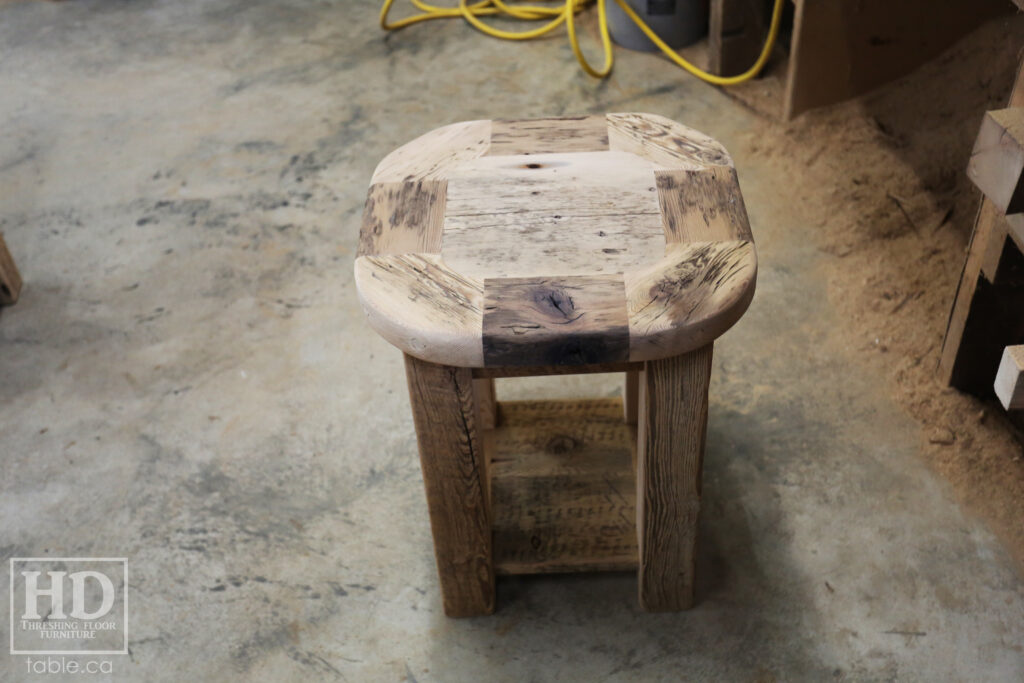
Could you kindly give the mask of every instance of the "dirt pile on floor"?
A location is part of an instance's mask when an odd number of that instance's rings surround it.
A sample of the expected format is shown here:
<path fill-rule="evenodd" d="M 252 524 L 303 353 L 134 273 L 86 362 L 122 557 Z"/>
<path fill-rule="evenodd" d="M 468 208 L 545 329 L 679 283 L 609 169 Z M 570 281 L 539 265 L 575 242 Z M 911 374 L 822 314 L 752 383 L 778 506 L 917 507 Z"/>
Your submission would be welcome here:
<path fill-rule="evenodd" d="M 997 402 L 971 398 L 945 386 L 935 374 L 945 328 L 980 197 L 966 177 L 965 168 L 984 110 L 1005 107 L 1024 43 L 1024 16 L 993 21 L 909 76 L 863 98 L 807 114 L 785 125 L 765 115 L 760 129 L 749 133 L 752 153 L 777 157 L 787 176 L 785 185 L 794 189 L 817 231 L 813 238 L 827 257 L 829 296 L 840 321 L 833 340 L 880 368 L 889 378 L 892 395 L 922 424 L 922 452 L 931 464 L 950 481 L 970 511 L 985 517 L 1024 569 L 1024 464 L 1022 449 Z M 776 75 L 737 92 L 738 98 L 756 106 L 772 89 L 779 98 L 780 80 Z"/>

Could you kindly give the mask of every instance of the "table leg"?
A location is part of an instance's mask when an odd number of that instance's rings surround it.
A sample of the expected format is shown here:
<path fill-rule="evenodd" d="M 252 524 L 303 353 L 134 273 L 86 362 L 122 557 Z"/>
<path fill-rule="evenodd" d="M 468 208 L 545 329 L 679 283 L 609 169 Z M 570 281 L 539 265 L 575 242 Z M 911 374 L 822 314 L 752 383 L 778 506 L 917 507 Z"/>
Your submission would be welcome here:
<path fill-rule="evenodd" d="M 471 370 L 434 364 L 405 355 L 411 406 L 417 435 L 445 613 L 452 617 L 475 616 L 493 613 L 495 603 L 495 594 L 490 515 L 486 500 L 486 466 L 482 443 L 477 432 L 477 407 Z"/>
<path fill-rule="evenodd" d="M 712 362 L 712 344 L 680 356 L 646 363 L 640 381 L 637 460 L 637 524 L 639 548 L 639 599 L 642 607 L 650 611 L 673 611 L 691 608 L 693 600 L 695 543 L 700 502 L 702 461 L 704 452 L 708 406 L 708 387 Z"/>

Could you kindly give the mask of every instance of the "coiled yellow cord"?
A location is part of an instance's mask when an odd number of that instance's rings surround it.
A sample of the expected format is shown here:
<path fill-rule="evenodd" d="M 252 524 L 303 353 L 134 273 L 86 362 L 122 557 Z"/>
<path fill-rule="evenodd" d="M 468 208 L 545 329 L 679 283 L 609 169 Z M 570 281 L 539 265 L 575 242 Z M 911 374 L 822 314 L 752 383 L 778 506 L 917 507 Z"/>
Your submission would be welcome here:
<path fill-rule="evenodd" d="M 594 69 L 583 55 L 576 32 L 574 19 L 592 0 L 565 0 L 563 7 L 554 7 L 538 5 L 508 4 L 502 0 L 479 0 L 471 5 L 465 0 L 458 0 L 458 7 L 437 7 L 420 0 L 409 0 L 421 13 L 392 22 L 388 22 L 388 15 L 395 0 L 384 0 L 380 15 L 380 26 L 386 30 L 394 30 L 427 20 L 461 17 L 486 35 L 509 40 L 526 40 L 545 35 L 565 22 L 573 52 L 584 71 L 593 77 L 604 78 L 611 72 L 613 64 L 613 51 L 607 24 L 606 0 L 597 0 L 599 31 L 605 62 L 601 69 Z M 769 58 L 778 34 L 784 0 L 775 0 L 767 39 L 755 63 L 746 71 L 736 76 L 724 77 L 704 71 L 682 57 L 663 41 L 637 14 L 625 0 L 615 0 L 622 10 L 665 55 L 679 66 L 700 79 L 716 85 L 735 85 L 754 78 L 763 68 Z M 497 29 L 484 23 L 479 17 L 502 15 L 528 21 L 549 21 L 539 28 L 517 32 Z"/>

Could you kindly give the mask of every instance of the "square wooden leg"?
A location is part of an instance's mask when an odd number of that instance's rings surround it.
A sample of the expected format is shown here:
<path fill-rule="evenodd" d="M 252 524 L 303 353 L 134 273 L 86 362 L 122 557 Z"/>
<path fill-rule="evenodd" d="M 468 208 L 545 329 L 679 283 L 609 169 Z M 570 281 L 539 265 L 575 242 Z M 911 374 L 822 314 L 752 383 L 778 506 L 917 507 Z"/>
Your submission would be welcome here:
<path fill-rule="evenodd" d="M 483 430 L 488 429 L 492 429 L 496 426 L 497 414 L 497 409 L 495 385 L 495 380 L 491 378 L 473 379 L 475 394 L 480 417 L 478 429 Z"/>
<path fill-rule="evenodd" d="M 712 361 L 712 344 L 684 355 L 646 363 L 640 380 L 637 461 L 637 528 L 639 547 L 638 583 L 640 605 L 648 611 L 673 611 L 691 608 L 693 601 L 695 544 L 700 503 L 702 461 L 704 452 L 708 406 L 708 390 Z"/>
<path fill-rule="evenodd" d="M 405 359 L 410 398 L 419 448 L 445 613 L 452 617 L 485 615 L 494 612 L 495 591 L 490 514 L 486 498 L 486 464 L 482 443 L 477 431 L 478 410 L 471 370 L 434 364 L 406 355 Z"/>
<path fill-rule="evenodd" d="M 638 421 L 638 402 L 639 380 L 640 372 L 634 370 L 625 372 L 625 381 L 623 398 L 624 416 L 626 423 L 632 425 L 636 425 Z"/>

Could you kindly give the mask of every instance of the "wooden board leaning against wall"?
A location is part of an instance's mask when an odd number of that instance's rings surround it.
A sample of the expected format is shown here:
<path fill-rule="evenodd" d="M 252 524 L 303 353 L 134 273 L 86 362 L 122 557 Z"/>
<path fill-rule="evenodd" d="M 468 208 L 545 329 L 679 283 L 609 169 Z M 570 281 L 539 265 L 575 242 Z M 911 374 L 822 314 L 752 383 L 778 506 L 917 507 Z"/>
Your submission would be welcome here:
<path fill-rule="evenodd" d="M 899 0 L 792 0 L 792 26 L 781 118 L 788 120 L 807 110 L 839 102 L 860 95 L 906 74 L 937 55 L 990 18 L 1015 11 L 1011 0 Z M 736 75 L 753 64 L 766 38 L 773 0 L 711 0 L 708 65 L 713 72 L 722 75 Z M 1014 0 L 1023 10 L 1024 0 Z"/>

